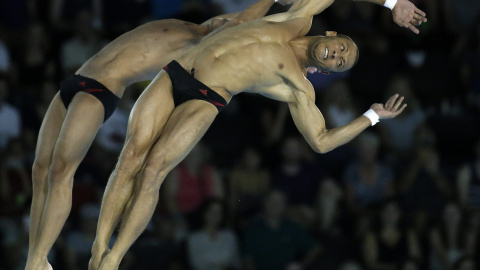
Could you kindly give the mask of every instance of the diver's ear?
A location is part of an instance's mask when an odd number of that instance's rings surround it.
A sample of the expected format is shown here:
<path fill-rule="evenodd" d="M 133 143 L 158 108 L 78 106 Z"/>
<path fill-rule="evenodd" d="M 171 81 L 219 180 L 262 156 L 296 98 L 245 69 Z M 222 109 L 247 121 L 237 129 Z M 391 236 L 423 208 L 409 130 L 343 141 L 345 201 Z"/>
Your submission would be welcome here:
<path fill-rule="evenodd" d="M 335 31 L 326 31 L 326 36 L 337 36 L 337 32 Z"/>
<path fill-rule="evenodd" d="M 317 72 L 319 70 L 315 67 L 307 67 L 307 73 L 313 74 Z"/>

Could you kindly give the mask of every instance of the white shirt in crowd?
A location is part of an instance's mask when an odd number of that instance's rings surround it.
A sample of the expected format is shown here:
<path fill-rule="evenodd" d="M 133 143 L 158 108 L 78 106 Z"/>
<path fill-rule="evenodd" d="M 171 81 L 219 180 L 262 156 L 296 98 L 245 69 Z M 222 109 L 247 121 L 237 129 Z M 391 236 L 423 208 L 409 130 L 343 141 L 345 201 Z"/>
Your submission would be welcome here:
<path fill-rule="evenodd" d="M 21 126 L 21 118 L 20 113 L 17 108 L 7 103 L 2 103 L 4 104 L 0 104 L 0 149 L 4 149 L 7 145 L 10 139 L 16 138 L 16 137 L 20 136 Z"/>
<path fill-rule="evenodd" d="M 204 231 L 203 230 L 192 234 L 188 238 L 188 256 L 194 270 L 223 270 L 228 266 L 236 269 L 240 269 L 240 261 L 237 238 L 233 232 L 229 230 L 222 230 L 213 238 Z"/>

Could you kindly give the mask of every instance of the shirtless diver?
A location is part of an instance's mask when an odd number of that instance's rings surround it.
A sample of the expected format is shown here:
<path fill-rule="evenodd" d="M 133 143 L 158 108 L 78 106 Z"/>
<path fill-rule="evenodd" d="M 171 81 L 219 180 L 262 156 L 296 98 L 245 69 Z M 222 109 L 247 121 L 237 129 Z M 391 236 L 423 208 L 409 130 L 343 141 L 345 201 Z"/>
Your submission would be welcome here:
<path fill-rule="evenodd" d="M 350 69 L 358 59 L 358 48 L 350 38 L 328 31 L 326 36 L 304 37 L 311 27 L 312 17 L 330 6 L 334 0 L 298 0 L 287 12 L 265 17 L 230 28 L 214 35 L 208 35 L 198 44 L 190 48 L 180 57 L 166 65 L 138 99 L 130 116 L 126 141 L 118 162 L 105 191 L 96 237 L 92 250 L 92 260 L 96 261 L 101 258 L 100 267 L 89 270 L 117 270 L 124 255 L 146 227 L 152 216 L 158 201 L 160 187 L 167 174 L 186 156 L 207 130 L 217 115 L 228 103 L 233 96 L 246 91 L 259 94 L 288 104 L 292 116 L 297 127 L 315 152 L 324 153 L 346 143 L 380 119 L 393 118 L 402 112 L 406 105 L 402 105 L 403 97 L 393 96 L 384 104 L 373 104 L 366 113 L 344 126 L 327 130 L 321 113 L 315 104 L 315 94 L 312 86 L 305 76 L 307 67 L 314 67 L 323 72 L 341 72 Z M 426 20 L 424 13 L 406 0 L 398 0 L 397 5 L 411 7 L 402 14 L 413 14 L 408 21 L 408 25 L 418 25 Z M 123 213 L 119 234 L 111 250 L 108 245 L 111 236 Z M 171 115 L 166 123 L 161 116 L 166 114 Z M 384 0 L 368 1 L 384 5 Z M 225 25 L 235 24 L 235 19 Z"/>
<path fill-rule="evenodd" d="M 71 208 L 73 177 L 80 163 L 83 159 L 102 123 L 111 116 L 126 87 L 135 82 L 150 80 L 169 62 L 179 57 L 203 37 L 222 26 L 228 19 L 234 18 L 239 22 L 252 20 L 264 16 L 273 4 L 275 0 L 259 0 L 243 12 L 215 17 L 200 25 L 172 19 L 150 22 L 122 35 L 113 41 L 91 58 L 71 77 L 60 83 L 60 90 L 52 101 L 42 123 L 38 138 L 32 178 L 33 186 L 33 194 L 30 217 L 29 249 L 26 270 L 46 270 L 51 268 L 47 261 L 47 255 L 63 227 Z M 166 111 L 158 120 L 165 123 L 170 115 Z"/>

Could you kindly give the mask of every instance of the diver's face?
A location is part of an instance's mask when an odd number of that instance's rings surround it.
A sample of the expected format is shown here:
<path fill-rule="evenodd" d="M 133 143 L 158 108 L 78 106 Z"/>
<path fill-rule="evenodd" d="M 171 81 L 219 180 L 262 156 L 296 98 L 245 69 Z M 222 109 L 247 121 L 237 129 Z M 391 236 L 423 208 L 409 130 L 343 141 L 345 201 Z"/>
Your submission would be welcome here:
<path fill-rule="evenodd" d="M 327 36 L 324 37 L 320 37 L 313 41 L 311 45 L 310 60 L 317 65 L 319 70 L 325 72 L 342 72 L 350 69 L 354 64 L 357 57 L 358 51 L 356 44 L 348 38 L 341 36 L 336 36 L 336 33 L 332 34 L 332 32 L 327 32 Z"/>

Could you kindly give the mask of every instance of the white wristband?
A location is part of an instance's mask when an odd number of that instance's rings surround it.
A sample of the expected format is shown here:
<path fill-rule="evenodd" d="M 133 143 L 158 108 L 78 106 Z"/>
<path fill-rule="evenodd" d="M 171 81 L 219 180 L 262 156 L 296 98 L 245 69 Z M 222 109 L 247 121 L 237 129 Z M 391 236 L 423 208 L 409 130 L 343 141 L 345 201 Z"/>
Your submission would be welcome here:
<path fill-rule="evenodd" d="M 397 2 L 397 0 L 385 0 L 384 6 L 392 10 L 396 4 Z"/>
<path fill-rule="evenodd" d="M 367 117 L 371 122 L 371 126 L 373 126 L 377 123 L 379 122 L 379 117 L 375 111 L 372 109 L 370 109 L 363 114 L 363 115 Z"/>

